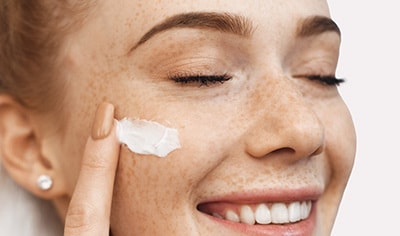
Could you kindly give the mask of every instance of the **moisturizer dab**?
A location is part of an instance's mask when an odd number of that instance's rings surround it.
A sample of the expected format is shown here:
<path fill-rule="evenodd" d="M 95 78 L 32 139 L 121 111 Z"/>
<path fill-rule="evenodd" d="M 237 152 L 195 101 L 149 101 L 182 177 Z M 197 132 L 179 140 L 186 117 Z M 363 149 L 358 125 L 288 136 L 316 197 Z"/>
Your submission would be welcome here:
<path fill-rule="evenodd" d="M 179 139 L 178 132 L 176 129 L 166 127 L 156 122 L 139 119 L 132 119 L 124 118 L 117 122 L 117 137 L 120 143 L 125 144 L 129 149 L 131 151 L 135 153 L 147 155 L 154 155 L 160 157 L 165 157 L 171 152 L 181 147 Z"/>

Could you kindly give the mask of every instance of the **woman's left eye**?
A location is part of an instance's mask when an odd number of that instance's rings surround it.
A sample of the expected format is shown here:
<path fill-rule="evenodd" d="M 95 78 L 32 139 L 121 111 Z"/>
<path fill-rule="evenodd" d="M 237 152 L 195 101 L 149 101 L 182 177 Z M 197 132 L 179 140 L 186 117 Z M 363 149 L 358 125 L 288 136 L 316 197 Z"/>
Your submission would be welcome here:
<path fill-rule="evenodd" d="M 232 79 L 232 76 L 231 76 L 227 74 L 224 74 L 220 75 L 181 75 L 171 76 L 170 79 L 175 82 L 177 83 L 184 84 L 197 84 L 201 86 L 208 86 L 216 84 L 221 84 Z"/>
<path fill-rule="evenodd" d="M 337 86 L 345 82 L 345 80 L 340 78 L 336 78 L 335 76 L 325 76 L 317 75 L 313 75 L 311 76 L 304 76 L 308 79 L 314 81 L 319 82 L 325 85 L 332 86 Z"/>

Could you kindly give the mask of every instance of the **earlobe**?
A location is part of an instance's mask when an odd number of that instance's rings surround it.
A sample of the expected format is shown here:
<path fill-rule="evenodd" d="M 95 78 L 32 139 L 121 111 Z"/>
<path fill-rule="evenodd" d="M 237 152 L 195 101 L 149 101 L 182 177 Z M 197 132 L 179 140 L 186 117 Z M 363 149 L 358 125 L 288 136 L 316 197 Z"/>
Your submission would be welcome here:
<path fill-rule="evenodd" d="M 5 95 L 0 95 L 0 159 L 2 164 L 12 178 L 20 185 L 32 193 L 42 198 L 51 199 L 61 195 L 63 190 L 61 185 L 57 187 L 53 186 L 45 191 L 38 185 L 37 180 L 43 175 L 54 176 L 55 172 L 50 161 L 41 154 L 41 143 L 36 133 L 30 118 L 30 112 L 9 96 Z"/>

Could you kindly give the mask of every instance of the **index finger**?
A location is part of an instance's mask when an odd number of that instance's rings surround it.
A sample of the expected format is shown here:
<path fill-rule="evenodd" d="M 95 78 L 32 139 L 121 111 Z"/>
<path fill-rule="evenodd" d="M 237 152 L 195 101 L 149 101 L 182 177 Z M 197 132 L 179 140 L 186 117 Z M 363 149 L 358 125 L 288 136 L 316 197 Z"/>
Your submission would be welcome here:
<path fill-rule="evenodd" d="M 87 142 L 82 160 L 81 168 L 78 180 L 68 210 L 65 223 L 64 235 L 69 236 L 91 236 L 108 235 L 109 231 L 111 205 L 115 174 L 117 166 L 120 146 L 117 140 L 115 131 L 114 108 L 110 103 L 102 103 L 99 107 L 96 113 L 95 121 L 92 130 L 92 134 Z"/>

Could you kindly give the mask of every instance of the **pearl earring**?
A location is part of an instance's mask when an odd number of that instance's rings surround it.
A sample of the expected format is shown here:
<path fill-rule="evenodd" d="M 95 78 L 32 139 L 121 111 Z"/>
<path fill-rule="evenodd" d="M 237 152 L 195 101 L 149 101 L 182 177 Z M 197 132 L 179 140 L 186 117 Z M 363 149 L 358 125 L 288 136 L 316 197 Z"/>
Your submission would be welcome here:
<path fill-rule="evenodd" d="M 40 175 L 37 180 L 37 184 L 40 189 L 45 191 L 50 189 L 52 187 L 53 183 L 53 181 L 51 177 L 47 175 Z"/>

